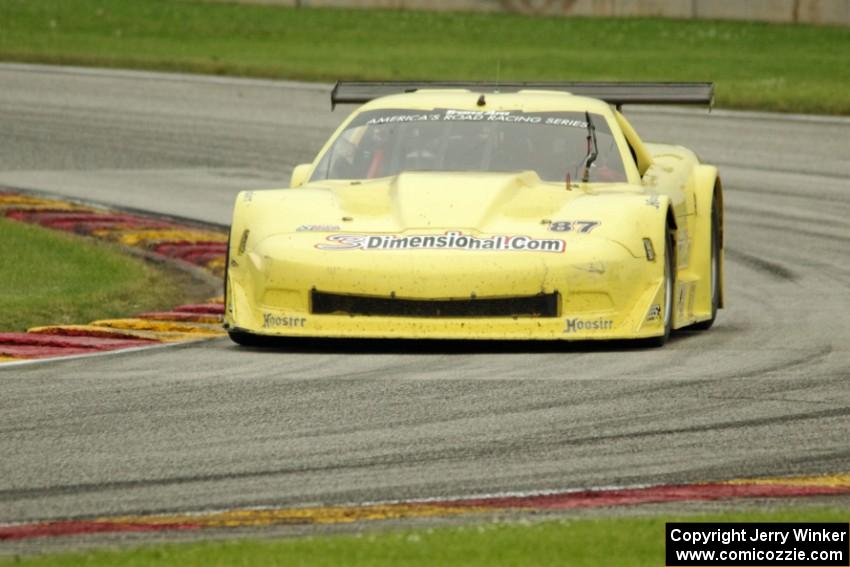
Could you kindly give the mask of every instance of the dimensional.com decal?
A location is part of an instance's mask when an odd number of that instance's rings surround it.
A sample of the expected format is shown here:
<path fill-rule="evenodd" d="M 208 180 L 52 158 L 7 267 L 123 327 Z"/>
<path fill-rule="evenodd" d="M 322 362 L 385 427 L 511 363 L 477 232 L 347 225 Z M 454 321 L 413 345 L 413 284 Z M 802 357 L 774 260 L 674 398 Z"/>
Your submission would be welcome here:
<path fill-rule="evenodd" d="M 440 235 L 411 235 L 407 236 L 391 235 L 335 234 L 327 237 L 328 243 L 317 244 L 316 248 L 327 250 L 482 250 L 507 251 L 523 251 L 561 253 L 565 251 L 565 241 L 560 239 L 538 239 L 522 235 L 495 235 L 484 237 L 467 235 L 460 231 L 451 231 Z"/>

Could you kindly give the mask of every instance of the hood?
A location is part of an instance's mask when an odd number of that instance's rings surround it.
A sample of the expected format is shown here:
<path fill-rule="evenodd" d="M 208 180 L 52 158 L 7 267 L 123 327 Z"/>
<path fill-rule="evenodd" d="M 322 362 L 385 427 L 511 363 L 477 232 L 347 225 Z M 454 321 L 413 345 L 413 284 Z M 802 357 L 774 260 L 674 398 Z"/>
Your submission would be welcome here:
<path fill-rule="evenodd" d="M 585 208 L 604 194 L 641 192 L 639 188 L 625 184 L 566 189 L 565 184 L 542 182 L 535 173 L 477 173 L 406 172 L 393 177 L 358 182 L 340 181 L 314 183 L 298 189 L 264 192 L 263 199 L 278 202 L 282 207 L 270 207 L 286 214 L 275 223 L 275 233 L 325 229 L 349 232 L 383 232 L 400 233 L 411 230 L 459 230 L 487 233 L 548 232 L 547 221 L 569 220 L 565 216 L 573 216 L 575 220 L 595 220 L 590 218 L 579 219 Z"/>

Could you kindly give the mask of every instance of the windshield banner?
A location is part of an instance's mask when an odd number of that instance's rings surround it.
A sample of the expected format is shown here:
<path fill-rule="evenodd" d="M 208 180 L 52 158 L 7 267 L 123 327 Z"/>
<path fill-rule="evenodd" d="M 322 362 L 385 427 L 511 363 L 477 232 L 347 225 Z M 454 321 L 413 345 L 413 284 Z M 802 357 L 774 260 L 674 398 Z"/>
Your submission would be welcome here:
<path fill-rule="evenodd" d="M 525 112 L 517 110 L 469 110 L 441 109 L 429 110 L 399 109 L 385 109 L 363 112 L 354 119 L 348 128 L 364 125 L 375 125 L 432 122 L 495 122 L 552 126 L 586 129 L 588 125 L 583 112 Z M 601 132 L 609 132 L 606 121 L 601 117 L 593 122 L 598 122 Z"/>

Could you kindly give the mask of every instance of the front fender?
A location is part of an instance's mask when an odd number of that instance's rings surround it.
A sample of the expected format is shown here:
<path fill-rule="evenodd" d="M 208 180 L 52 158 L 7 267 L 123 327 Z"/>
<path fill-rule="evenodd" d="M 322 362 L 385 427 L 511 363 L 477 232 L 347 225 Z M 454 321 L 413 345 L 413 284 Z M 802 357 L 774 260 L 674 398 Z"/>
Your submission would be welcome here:
<path fill-rule="evenodd" d="M 242 191 L 237 196 L 235 200 L 229 238 L 227 254 L 227 263 L 225 275 L 225 315 L 224 322 L 225 328 L 230 328 L 236 325 L 237 313 L 242 302 L 237 301 L 241 288 L 240 282 L 244 271 L 244 265 L 248 260 L 245 253 L 251 243 L 251 232 L 249 228 L 252 223 L 252 216 L 255 212 L 253 191 Z"/>
<path fill-rule="evenodd" d="M 649 239 L 655 257 L 649 262 L 658 262 L 658 257 L 662 255 L 666 241 L 668 223 L 676 228 L 675 218 L 672 212 L 672 202 L 668 195 L 653 195 L 648 196 L 642 195 L 626 200 L 621 199 L 611 205 L 617 207 L 617 215 L 608 214 L 604 216 L 603 224 L 604 230 L 603 235 L 623 245 L 636 257 L 647 258 L 648 254 L 645 239 Z"/>

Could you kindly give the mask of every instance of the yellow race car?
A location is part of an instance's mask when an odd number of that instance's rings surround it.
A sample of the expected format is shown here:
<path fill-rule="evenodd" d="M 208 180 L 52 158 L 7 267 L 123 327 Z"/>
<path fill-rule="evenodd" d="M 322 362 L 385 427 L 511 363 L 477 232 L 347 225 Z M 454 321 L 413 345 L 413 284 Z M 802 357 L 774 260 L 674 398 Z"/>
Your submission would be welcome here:
<path fill-rule="evenodd" d="M 643 142 L 619 110 L 623 104 L 710 104 L 714 93 L 711 83 L 336 83 L 331 103 L 365 103 L 343 122 L 312 163 L 295 167 L 289 189 L 241 192 L 235 201 L 225 280 L 225 329 L 241 345 L 257 345 L 282 336 L 381 338 L 589 340 L 640 339 L 644 345 L 662 346 L 675 328 L 709 329 L 723 303 L 723 201 L 717 168 L 701 163 L 694 152 L 681 146 Z"/>

